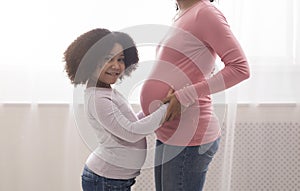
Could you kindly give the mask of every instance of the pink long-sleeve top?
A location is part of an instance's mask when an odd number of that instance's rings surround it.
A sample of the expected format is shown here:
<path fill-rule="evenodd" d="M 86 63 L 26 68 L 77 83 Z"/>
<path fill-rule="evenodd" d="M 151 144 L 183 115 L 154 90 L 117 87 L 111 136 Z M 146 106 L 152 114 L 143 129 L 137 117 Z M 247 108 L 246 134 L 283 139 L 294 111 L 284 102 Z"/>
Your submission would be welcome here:
<path fill-rule="evenodd" d="M 180 116 L 172 121 L 164 123 L 156 132 L 158 140 L 170 145 L 190 146 L 199 145 L 211 142 L 217 139 L 221 133 L 218 119 L 215 115 L 212 107 L 211 94 L 221 91 L 233 86 L 249 77 L 249 66 L 245 55 L 239 43 L 233 34 L 223 14 L 207 0 L 203 0 L 198 2 L 180 15 L 174 22 L 168 33 L 157 48 L 157 58 L 149 77 L 144 84 L 141 93 L 141 103 L 144 114 L 152 113 L 157 107 L 156 100 L 162 100 L 172 86 L 175 90 L 175 95 L 183 107 L 183 111 Z M 225 65 L 223 69 L 214 75 L 213 74 L 217 54 Z"/>

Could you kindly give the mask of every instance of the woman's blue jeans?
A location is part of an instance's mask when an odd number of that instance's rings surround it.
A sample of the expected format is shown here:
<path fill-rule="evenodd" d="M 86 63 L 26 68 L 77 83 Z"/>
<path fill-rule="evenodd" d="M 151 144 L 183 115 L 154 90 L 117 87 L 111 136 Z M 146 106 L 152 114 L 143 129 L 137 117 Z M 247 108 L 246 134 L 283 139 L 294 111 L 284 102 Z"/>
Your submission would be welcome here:
<path fill-rule="evenodd" d="M 219 137 L 216 141 L 206 144 L 198 146 L 187 146 L 185 147 L 168 145 L 161 142 L 162 141 L 157 140 L 156 144 L 155 159 L 155 181 L 156 191 L 202 191 L 204 184 L 207 170 L 209 165 L 218 149 L 220 139 Z"/>
<path fill-rule="evenodd" d="M 100 176 L 91 171 L 87 166 L 85 166 L 82 175 L 82 187 L 83 191 L 129 191 L 131 190 L 131 186 L 135 183 L 135 179 L 124 180 L 122 179 L 111 179 Z"/>

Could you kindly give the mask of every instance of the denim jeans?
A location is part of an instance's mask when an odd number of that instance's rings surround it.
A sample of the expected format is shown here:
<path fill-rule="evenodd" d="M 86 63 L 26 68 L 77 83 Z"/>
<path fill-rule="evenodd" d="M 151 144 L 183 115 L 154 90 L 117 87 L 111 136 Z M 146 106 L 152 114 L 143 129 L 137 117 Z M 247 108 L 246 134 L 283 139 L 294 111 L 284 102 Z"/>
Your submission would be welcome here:
<path fill-rule="evenodd" d="M 100 176 L 91 171 L 87 166 L 85 166 L 83 171 L 82 178 L 82 187 L 83 191 L 129 191 L 131 190 L 131 186 L 135 183 L 135 179 L 127 179 L 129 180 L 123 179 L 111 179 Z"/>
<path fill-rule="evenodd" d="M 155 159 L 155 181 L 156 191 L 202 191 L 204 184 L 207 170 L 210 163 L 214 155 L 218 149 L 220 139 L 219 137 L 216 141 L 206 144 L 198 146 L 187 146 L 185 147 L 168 145 L 161 142 L 162 141 L 157 140 L 156 144 Z"/>

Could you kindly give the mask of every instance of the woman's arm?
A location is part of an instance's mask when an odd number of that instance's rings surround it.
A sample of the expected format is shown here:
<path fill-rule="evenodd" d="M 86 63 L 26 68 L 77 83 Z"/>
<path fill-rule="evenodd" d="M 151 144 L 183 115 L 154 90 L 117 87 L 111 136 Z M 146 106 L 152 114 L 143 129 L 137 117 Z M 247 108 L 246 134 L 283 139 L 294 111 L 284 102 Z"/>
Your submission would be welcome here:
<path fill-rule="evenodd" d="M 197 34 L 198 38 L 220 57 L 225 66 L 222 70 L 210 78 L 191 85 L 177 91 L 172 95 L 168 96 L 164 102 L 170 102 L 166 115 L 165 122 L 173 119 L 180 114 L 181 106 L 188 107 L 201 97 L 222 91 L 235 85 L 248 78 L 250 74 L 248 62 L 244 53 L 239 43 L 232 32 L 223 14 L 213 6 L 210 6 L 199 11 L 194 24 L 198 31 Z"/>
<path fill-rule="evenodd" d="M 181 104 L 187 107 L 193 103 L 200 97 L 216 93 L 231 87 L 235 85 L 248 78 L 249 78 L 249 66 L 245 55 L 239 43 L 232 32 L 225 18 L 221 12 L 214 7 L 210 6 L 200 11 L 197 16 L 197 24 L 195 24 L 199 29 L 199 33 L 197 34 L 202 41 L 210 47 L 221 59 L 225 66 L 222 70 L 210 78 L 192 85 L 180 90 L 176 91 L 175 94 L 177 98 Z"/>

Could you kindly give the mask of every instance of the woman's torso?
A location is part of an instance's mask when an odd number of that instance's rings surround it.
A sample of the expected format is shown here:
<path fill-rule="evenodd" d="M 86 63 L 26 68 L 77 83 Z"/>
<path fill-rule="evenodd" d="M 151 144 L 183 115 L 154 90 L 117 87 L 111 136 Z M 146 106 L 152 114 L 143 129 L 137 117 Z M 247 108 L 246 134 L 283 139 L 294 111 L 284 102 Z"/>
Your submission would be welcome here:
<path fill-rule="evenodd" d="M 171 87 L 177 90 L 204 80 L 209 77 L 214 70 L 216 54 L 210 47 L 201 40 L 201 36 L 196 31 L 201 30 L 201 26 L 195 26 L 195 12 L 199 11 L 209 5 L 206 3 L 199 3 L 187 12 L 173 24 L 165 38 L 161 42 L 157 49 L 157 53 L 156 62 L 148 78 L 143 85 L 141 93 L 141 105 L 145 114 L 149 114 L 156 109 L 156 100 L 162 100 L 166 95 L 168 91 Z M 215 140 L 219 135 L 219 124 L 217 119 L 213 112 L 210 95 L 198 98 L 196 102 L 185 110 L 181 116 L 170 122 L 167 122 L 160 128 L 156 132 L 157 138 L 163 142 L 175 145 L 197 145 L 206 143 Z"/>

